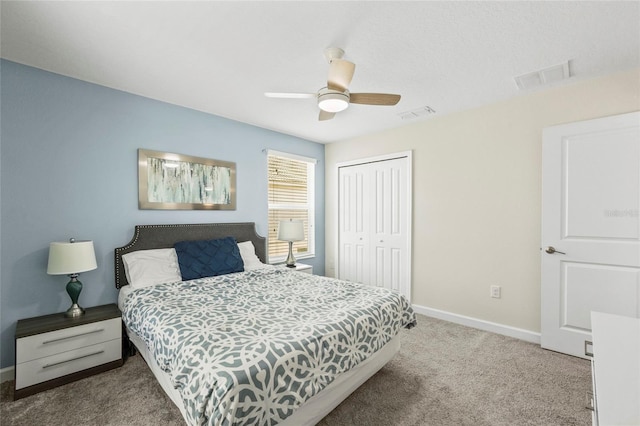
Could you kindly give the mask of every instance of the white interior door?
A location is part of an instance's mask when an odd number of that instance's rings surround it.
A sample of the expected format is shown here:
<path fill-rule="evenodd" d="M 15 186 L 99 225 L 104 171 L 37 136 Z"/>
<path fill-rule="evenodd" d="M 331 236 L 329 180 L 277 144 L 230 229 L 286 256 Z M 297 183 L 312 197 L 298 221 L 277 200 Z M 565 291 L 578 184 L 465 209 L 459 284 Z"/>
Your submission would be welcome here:
<path fill-rule="evenodd" d="M 591 311 L 595 311 L 640 318 L 640 112 L 632 113 L 547 128 L 543 134 L 543 183 L 541 305 L 541 345 L 545 348 L 585 358 L 585 342 L 591 340 Z"/>
<path fill-rule="evenodd" d="M 411 183 L 411 159 L 409 153 L 396 157 L 381 159 L 379 158 L 339 165 L 338 169 L 339 181 L 339 196 L 338 277 L 347 280 L 396 290 L 411 300 L 411 203 L 410 199 Z"/>

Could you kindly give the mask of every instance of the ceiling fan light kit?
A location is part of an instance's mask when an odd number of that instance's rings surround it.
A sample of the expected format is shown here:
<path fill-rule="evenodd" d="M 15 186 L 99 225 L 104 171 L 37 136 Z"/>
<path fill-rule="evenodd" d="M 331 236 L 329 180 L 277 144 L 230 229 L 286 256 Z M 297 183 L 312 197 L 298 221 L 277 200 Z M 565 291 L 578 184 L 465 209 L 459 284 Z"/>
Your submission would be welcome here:
<path fill-rule="evenodd" d="M 346 109 L 349 105 L 349 95 L 348 91 L 342 92 L 333 91 L 325 88 L 320 90 L 318 94 L 318 105 L 320 109 L 325 111 L 334 113 L 342 111 Z"/>
<path fill-rule="evenodd" d="M 355 64 L 342 58 L 344 51 L 339 48 L 327 48 L 324 55 L 329 63 L 329 71 L 327 81 L 327 86 L 320 89 L 317 93 L 317 100 L 320 111 L 319 120 L 324 121 L 332 119 L 336 113 L 345 110 L 352 103 L 371 105 L 392 106 L 397 104 L 401 97 L 400 95 L 380 93 L 357 93 L 351 94 L 347 88 L 351 81 L 355 70 Z M 314 96 L 311 94 L 289 93 L 279 93 L 267 92 L 264 96 L 276 98 L 304 98 Z"/>

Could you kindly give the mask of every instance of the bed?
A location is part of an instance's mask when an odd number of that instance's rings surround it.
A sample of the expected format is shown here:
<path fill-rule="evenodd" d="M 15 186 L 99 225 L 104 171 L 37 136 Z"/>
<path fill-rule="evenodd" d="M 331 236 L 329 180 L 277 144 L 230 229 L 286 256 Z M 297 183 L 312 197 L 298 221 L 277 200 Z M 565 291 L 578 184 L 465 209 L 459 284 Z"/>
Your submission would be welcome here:
<path fill-rule="evenodd" d="M 163 389 L 180 410 L 187 424 L 228 425 L 251 424 L 314 425 L 392 358 L 400 348 L 399 330 L 415 326 L 415 316 L 406 298 L 391 291 L 303 273 L 266 264 L 266 239 L 256 234 L 254 222 L 242 223 L 162 225 L 136 225 L 133 239 L 127 245 L 115 249 L 115 282 L 119 292 L 118 301 L 129 340 L 143 357 Z M 147 258 L 174 253 L 169 261 Z M 207 267 L 221 268 L 213 277 Z M 242 266 L 234 265 L 240 253 Z"/>

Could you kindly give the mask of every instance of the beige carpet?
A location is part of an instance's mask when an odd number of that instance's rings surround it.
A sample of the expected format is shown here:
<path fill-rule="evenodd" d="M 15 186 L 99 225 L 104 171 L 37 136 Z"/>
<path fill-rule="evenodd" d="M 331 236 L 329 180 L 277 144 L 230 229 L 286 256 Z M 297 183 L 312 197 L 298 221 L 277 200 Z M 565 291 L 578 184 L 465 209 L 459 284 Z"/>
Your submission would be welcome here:
<path fill-rule="evenodd" d="M 355 392 L 321 422 L 321 426 L 356 425 L 435 425 L 439 426 L 456 425 L 591 425 L 590 411 L 585 408 L 587 391 L 591 390 L 589 361 L 544 350 L 536 345 L 418 315 L 418 327 L 402 332 L 402 350 L 391 362 Z M 1 387 L 0 420 L 1 425 L 29 426 L 40 425 L 184 425 L 180 412 L 164 394 L 141 357 L 137 355 L 130 358 L 121 368 L 16 401 L 12 401 L 12 382 L 4 382 Z"/>

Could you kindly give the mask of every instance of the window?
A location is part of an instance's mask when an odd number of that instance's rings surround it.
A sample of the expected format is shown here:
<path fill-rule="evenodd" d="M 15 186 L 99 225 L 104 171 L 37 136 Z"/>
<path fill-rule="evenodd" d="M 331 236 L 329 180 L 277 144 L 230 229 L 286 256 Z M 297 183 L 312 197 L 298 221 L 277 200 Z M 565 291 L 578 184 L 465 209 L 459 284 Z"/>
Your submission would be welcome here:
<path fill-rule="evenodd" d="M 303 221 L 305 230 L 305 241 L 293 242 L 293 252 L 296 259 L 312 257 L 315 255 L 314 233 L 314 184 L 316 160 L 291 154 L 269 151 L 268 156 L 268 247 L 269 263 L 283 262 L 286 258 L 288 253 L 288 242 L 277 240 L 278 224 L 280 220 L 299 219 Z"/>

